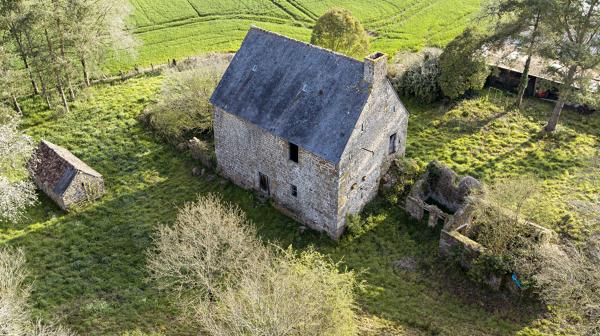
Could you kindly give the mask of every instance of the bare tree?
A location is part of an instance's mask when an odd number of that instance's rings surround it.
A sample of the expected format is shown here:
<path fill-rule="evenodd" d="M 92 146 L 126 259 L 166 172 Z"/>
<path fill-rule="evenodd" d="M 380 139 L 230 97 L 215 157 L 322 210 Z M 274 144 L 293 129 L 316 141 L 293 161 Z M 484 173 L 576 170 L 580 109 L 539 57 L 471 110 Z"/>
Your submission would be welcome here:
<path fill-rule="evenodd" d="M 0 335 L 13 336 L 71 336 L 75 335 L 67 329 L 61 326 L 44 324 L 39 321 L 32 321 L 27 301 L 30 295 L 30 286 L 26 283 L 27 271 L 25 265 L 25 255 L 23 250 L 0 247 Z"/>
<path fill-rule="evenodd" d="M 355 275 L 351 272 L 340 272 L 337 265 L 313 250 L 295 254 L 292 250 L 274 251 L 266 247 L 256 238 L 254 229 L 237 206 L 225 205 L 213 194 L 199 199 L 181 209 L 173 227 L 161 226 L 157 232 L 156 247 L 149 252 L 149 267 L 152 278 L 158 282 L 161 288 L 172 291 L 185 314 L 190 320 L 198 322 L 204 333 L 211 335 L 356 335 L 354 304 Z"/>

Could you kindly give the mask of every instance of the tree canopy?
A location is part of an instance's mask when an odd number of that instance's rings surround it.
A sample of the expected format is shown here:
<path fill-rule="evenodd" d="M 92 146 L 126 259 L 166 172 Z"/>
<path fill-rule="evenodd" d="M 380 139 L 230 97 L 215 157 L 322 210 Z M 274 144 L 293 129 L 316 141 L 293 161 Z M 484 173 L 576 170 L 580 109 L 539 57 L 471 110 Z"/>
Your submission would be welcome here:
<path fill-rule="evenodd" d="M 481 51 L 483 36 L 473 29 L 469 28 L 448 44 L 440 56 L 439 60 L 441 72 L 439 80 L 440 87 L 444 95 L 452 99 L 456 99 L 469 90 L 477 90 L 482 88 L 489 74 L 489 70 Z"/>
<path fill-rule="evenodd" d="M 342 8 L 332 8 L 319 18 L 313 30 L 310 43 L 316 45 L 354 57 L 362 57 L 368 54 L 369 46 L 369 39 L 367 34 L 361 23 L 354 17 L 350 11 Z"/>

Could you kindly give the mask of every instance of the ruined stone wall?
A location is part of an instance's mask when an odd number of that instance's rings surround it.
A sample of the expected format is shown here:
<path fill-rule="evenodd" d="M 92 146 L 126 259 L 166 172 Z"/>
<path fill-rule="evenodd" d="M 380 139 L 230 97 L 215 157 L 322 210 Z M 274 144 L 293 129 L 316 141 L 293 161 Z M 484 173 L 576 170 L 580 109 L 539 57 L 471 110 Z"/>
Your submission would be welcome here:
<path fill-rule="evenodd" d="M 214 136 L 218 170 L 237 185 L 260 192 L 259 179 L 259 172 L 269 177 L 270 186 L 270 197 L 291 216 L 314 229 L 325 231 L 334 238 L 338 238 L 344 228 L 338 227 L 337 212 L 338 170 L 335 165 L 299 147 L 299 163 L 289 160 L 289 146 L 288 142 L 240 118 L 216 108 L 214 115 Z M 292 185 L 297 186 L 297 196 L 292 196 Z"/>
<path fill-rule="evenodd" d="M 75 204 L 81 204 L 95 200 L 101 197 L 104 193 L 104 186 L 103 179 L 79 172 L 73 179 L 68 187 L 62 195 L 62 206 L 64 210 Z"/>
<path fill-rule="evenodd" d="M 355 127 L 340 161 L 339 208 L 339 226 L 343 226 L 347 215 L 360 212 L 366 203 L 376 196 L 381 178 L 390 165 L 394 157 L 404 155 L 406 143 L 408 120 L 408 112 L 397 97 L 396 93 L 386 78 L 376 83 L 372 89 L 373 93 L 369 99 L 362 114 Z M 396 154 L 388 154 L 390 136 L 396 132 Z"/>

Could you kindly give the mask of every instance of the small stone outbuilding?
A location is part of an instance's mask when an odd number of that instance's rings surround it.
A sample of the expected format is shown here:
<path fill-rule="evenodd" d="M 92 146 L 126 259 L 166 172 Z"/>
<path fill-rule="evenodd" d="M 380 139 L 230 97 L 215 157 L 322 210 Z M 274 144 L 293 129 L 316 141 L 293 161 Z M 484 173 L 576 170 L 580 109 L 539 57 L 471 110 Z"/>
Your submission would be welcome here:
<path fill-rule="evenodd" d="M 315 46 L 257 28 L 251 28 L 210 100 L 215 107 L 214 120 L 215 151 L 219 172 L 240 186 L 255 190 L 272 199 L 280 209 L 300 222 L 314 229 L 324 231 L 335 239 L 343 233 L 347 215 L 359 212 L 377 193 L 380 179 L 396 156 L 404 155 L 408 118 L 408 113 L 387 78 L 387 57 L 381 53 L 374 54 L 361 61 Z"/>
<path fill-rule="evenodd" d="M 34 154 L 34 160 L 30 161 L 29 168 L 33 179 L 37 186 L 64 210 L 68 210 L 73 205 L 95 200 L 101 197 L 104 192 L 104 184 L 102 175 L 90 167 L 85 163 L 76 157 L 68 150 L 44 140 L 42 140 Z"/>

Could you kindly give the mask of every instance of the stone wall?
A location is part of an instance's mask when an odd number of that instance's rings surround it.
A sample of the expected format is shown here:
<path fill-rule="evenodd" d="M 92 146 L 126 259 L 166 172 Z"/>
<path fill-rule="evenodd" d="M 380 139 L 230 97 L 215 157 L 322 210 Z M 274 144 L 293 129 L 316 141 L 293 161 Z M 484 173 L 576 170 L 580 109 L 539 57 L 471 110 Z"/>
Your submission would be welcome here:
<path fill-rule="evenodd" d="M 73 205 L 78 204 L 82 204 L 93 201 L 101 197 L 105 193 L 103 179 L 79 172 L 72 180 L 69 186 L 62 195 L 62 208 L 67 209 Z"/>
<path fill-rule="evenodd" d="M 408 121 L 408 112 L 397 97 L 395 92 L 389 81 L 384 78 L 372 87 L 373 92 L 366 105 L 365 110 L 359 118 L 340 161 L 339 202 L 338 218 L 340 222 L 337 226 L 343 226 L 347 215 L 360 212 L 365 205 L 377 195 L 380 180 L 389 167 L 394 157 L 404 155 L 405 151 Z M 396 153 L 388 154 L 390 135 L 397 133 Z"/>
<path fill-rule="evenodd" d="M 289 146 L 288 142 L 240 118 L 216 108 L 214 115 L 214 129 L 215 147 L 218 169 L 222 174 L 241 187 L 261 192 L 259 181 L 259 172 L 269 177 L 270 197 L 292 217 L 316 230 L 323 230 L 336 239 L 342 233 L 343 227 L 338 226 L 337 208 L 338 192 L 338 171 L 335 165 L 299 147 L 299 163 L 289 160 Z M 297 196 L 292 196 L 292 185 L 297 186 Z"/>

